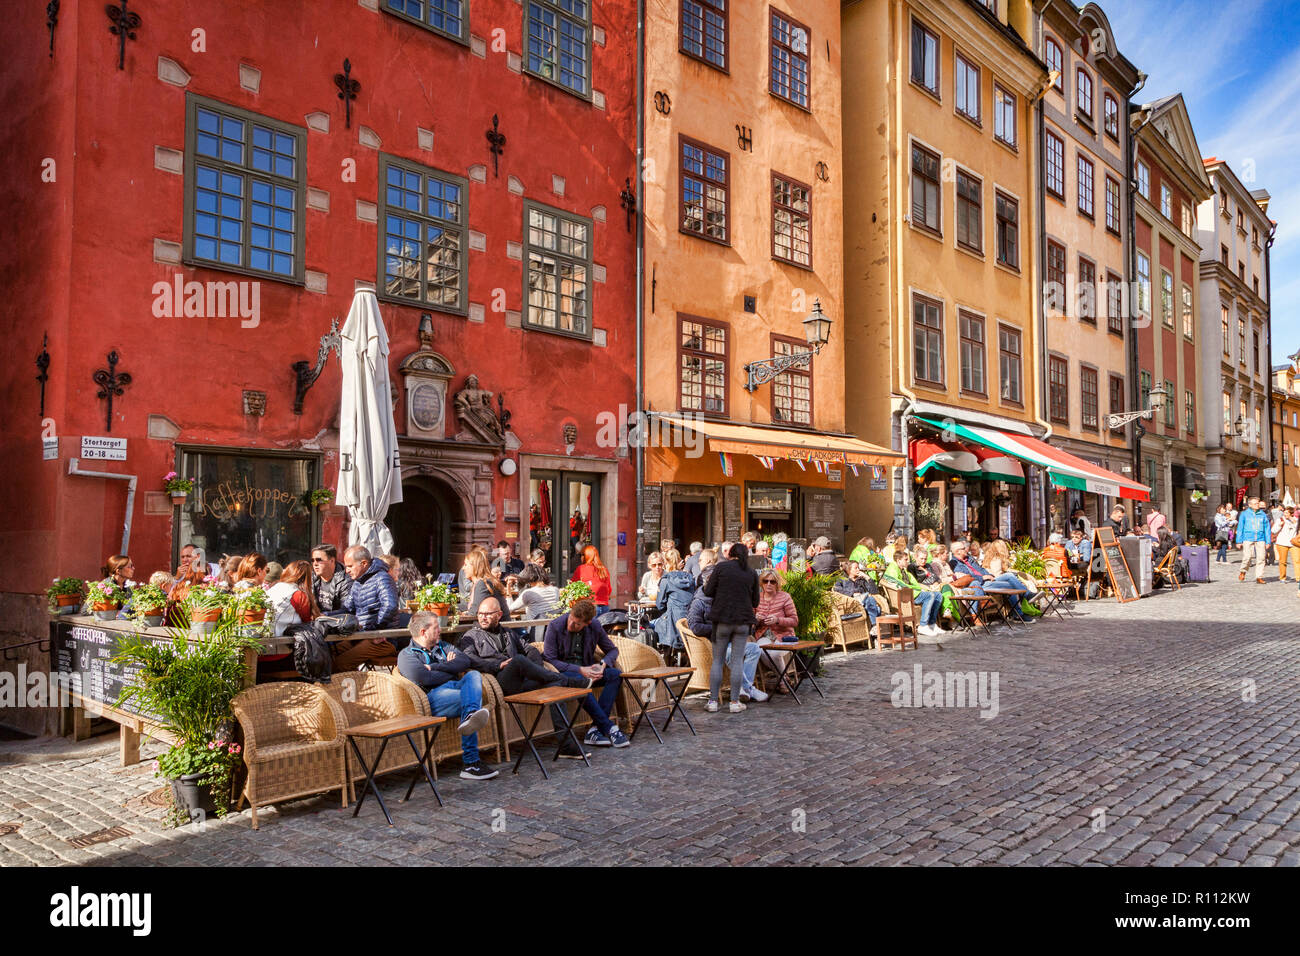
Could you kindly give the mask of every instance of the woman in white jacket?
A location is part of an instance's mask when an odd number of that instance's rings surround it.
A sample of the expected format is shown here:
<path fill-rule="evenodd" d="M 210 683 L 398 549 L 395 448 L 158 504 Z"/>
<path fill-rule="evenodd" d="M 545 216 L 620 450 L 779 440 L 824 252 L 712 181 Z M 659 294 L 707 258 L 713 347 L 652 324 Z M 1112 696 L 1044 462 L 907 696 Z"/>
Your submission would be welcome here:
<path fill-rule="evenodd" d="M 1294 509 L 1289 507 L 1283 509 L 1281 516 L 1273 522 L 1272 529 L 1275 551 L 1279 569 L 1279 581 L 1287 580 L 1287 568 L 1288 554 L 1291 554 L 1295 567 L 1294 579 L 1300 580 L 1300 547 L 1293 546 L 1293 539 L 1297 532 L 1298 520 Z"/>

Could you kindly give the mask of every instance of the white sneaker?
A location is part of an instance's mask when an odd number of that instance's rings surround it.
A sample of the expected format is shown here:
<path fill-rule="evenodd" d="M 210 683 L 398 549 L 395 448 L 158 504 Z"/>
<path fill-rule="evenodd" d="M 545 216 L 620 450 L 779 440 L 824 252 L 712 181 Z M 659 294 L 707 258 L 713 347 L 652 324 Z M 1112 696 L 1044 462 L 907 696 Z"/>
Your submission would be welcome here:
<path fill-rule="evenodd" d="M 765 702 L 769 699 L 769 695 L 756 687 L 747 693 L 751 700 L 755 702 Z"/>
<path fill-rule="evenodd" d="M 715 700 L 710 700 L 706 703 L 705 710 L 709 713 L 716 713 L 719 709 L 719 703 Z"/>
<path fill-rule="evenodd" d="M 745 704 L 738 701 L 732 701 L 729 706 L 730 712 L 734 714 L 742 712 L 747 709 Z"/>

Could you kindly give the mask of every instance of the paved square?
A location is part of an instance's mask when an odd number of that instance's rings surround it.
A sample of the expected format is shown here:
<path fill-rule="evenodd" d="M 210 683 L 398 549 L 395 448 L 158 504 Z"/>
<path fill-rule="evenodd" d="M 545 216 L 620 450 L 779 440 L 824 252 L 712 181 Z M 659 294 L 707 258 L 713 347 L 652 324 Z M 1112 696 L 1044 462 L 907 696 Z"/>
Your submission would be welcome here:
<path fill-rule="evenodd" d="M 705 714 L 700 698 L 688 703 L 699 737 L 675 722 L 662 745 L 645 733 L 627 751 L 596 750 L 591 768 L 563 761 L 547 783 L 533 767 L 486 782 L 461 781 L 454 762 L 442 766 L 443 810 L 426 791 L 398 805 L 407 777 L 388 778 L 397 828 L 389 829 L 371 812 L 354 819 L 331 798 L 298 801 L 264 812 L 261 830 L 252 832 L 247 811 L 198 830 L 167 830 L 141 798 L 160 785 L 147 766 L 117 768 L 115 746 L 69 758 L 21 756 L 23 747 L 0 743 L 0 822 L 22 825 L 0 839 L 0 864 L 229 864 L 794 863 L 1274 865 L 1300 863 L 1300 597 L 1293 583 L 1238 584 L 1234 565 L 1212 565 L 1215 582 L 1121 606 L 1109 601 L 1080 605 L 1077 618 L 912 650 L 827 655 L 826 700 L 805 694 L 802 708 L 787 700 L 752 706 L 743 715 Z M 930 672 L 982 672 L 997 679 L 997 716 L 983 718 L 978 707 L 894 707 L 892 675 L 901 671 L 910 685 L 915 664 Z M 105 843 L 75 850 L 67 840 L 118 825 L 131 832 Z"/>

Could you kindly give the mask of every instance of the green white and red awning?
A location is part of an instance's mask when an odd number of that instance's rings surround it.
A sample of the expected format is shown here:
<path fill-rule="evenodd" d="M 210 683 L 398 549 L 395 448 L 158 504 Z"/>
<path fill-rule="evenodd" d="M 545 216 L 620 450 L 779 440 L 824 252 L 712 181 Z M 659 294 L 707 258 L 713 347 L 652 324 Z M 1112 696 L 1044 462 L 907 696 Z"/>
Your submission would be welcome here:
<path fill-rule="evenodd" d="M 1025 484 L 1023 468 L 1017 460 L 996 450 L 974 443 L 941 440 L 928 437 L 919 437 L 910 442 L 910 454 L 917 476 L 924 476 L 933 471 L 975 480 L 1001 481 L 1013 484 Z"/>
<path fill-rule="evenodd" d="M 1139 501 L 1150 500 L 1149 488 L 1032 437 L 1003 431 L 992 427 L 961 423 L 950 420 L 934 420 L 918 415 L 916 420 L 941 432 L 945 439 L 953 438 L 968 446 L 981 446 L 1045 469 L 1054 485 L 1113 497 Z"/>

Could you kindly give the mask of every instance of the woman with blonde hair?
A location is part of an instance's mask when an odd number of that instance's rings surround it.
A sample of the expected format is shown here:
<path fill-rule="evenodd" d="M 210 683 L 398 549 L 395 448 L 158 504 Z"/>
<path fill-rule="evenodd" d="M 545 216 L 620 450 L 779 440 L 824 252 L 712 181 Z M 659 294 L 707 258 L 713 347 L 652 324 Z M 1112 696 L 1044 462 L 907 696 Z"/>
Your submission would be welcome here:
<path fill-rule="evenodd" d="M 592 599 L 597 607 L 597 616 L 608 612 L 612 589 L 611 578 L 606 566 L 602 563 L 597 547 L 588 544 L 582 550 L 582 563 L 574 571 L 570 581 L 583 581 L 591 587 L 593 592 Z"/>
<path fill-rule="evenodd" d="M 675 549 L 669 549 L 661 553 L 664 561 L 664 569 L 665 573 L 675 571 L 679 571 L 683 569 L 683 559 L 680 553 Z"/>
<path fill-rule="evenodd" d="M 643 576 L 638 591 L 639 600 L 646 603 L 654 603 L 657 599 L 659 585 L 665 571 L 665 563 L 661 552 L 653 552 L 648 559 L 648 569 Z"/>
<path fill-rule="evenodd" d="M 477 614 L 479 605 L 489 597 L 496 598 L 502 610 L 507 608 L 509 600 L 502 582 L 496 572 L 492 570 L 486 550 L 476 547 L 467 554 L 461 572 L 465 580 L 465 588 L 461 593 L 467 596 L 466 614 L 472 619 Z"/>

